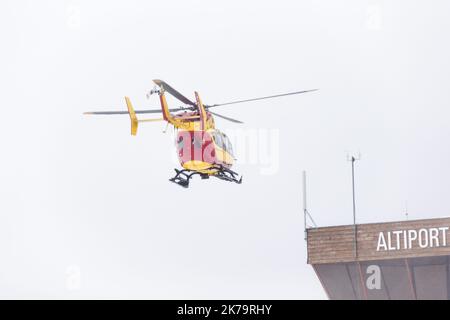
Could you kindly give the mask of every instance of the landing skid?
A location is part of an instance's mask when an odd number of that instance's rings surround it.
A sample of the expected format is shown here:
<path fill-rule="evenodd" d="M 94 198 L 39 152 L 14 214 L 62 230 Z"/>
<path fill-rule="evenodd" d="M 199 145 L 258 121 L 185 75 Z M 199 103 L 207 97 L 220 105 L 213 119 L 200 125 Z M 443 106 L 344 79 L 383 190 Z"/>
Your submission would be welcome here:
<path fill-rule="evenodd" d="M 217 169 L 217 172 L 210 174 L 202 173 L 186 169 L 181 170 L 175 169 L 176 175 L 172 178 L 168 180 L 173 182 L 185 188 L 188 188 L 190 179 L 195 175 L 199 175 L 203 179 L 209 179 L 210 176 L 212 176 L 222 180 L 230 182 L 234 182 L 238 184 L 242 184 L 242 176 L 237 180 L 238 173 L 231 170 L 222 166 L 218 166 L 210 169 Z"/>
<path fill-rule="evenodd" d="M 202 179 L 208 179 L 210 175 L 186 169 L 181 170 L 175 169 L 176 174 L 173 178 L 169 179 L 171 181 L 185 188 L 188 188 L 190 179 L 195 175 L 200 175 Z"/>
<path fill-rule="evenodd" d="M 219 168 L 218 166 L 218 171 L 213 176 L 219 179 L 231 182 L 236 182 L 234 183 L 241 184 L 242 182 L 242 176 L 238 179 L 240 180 L 237 179 L 238 173 L 235 172 L 229 169 L 222 166 L 220 166 Z"/>

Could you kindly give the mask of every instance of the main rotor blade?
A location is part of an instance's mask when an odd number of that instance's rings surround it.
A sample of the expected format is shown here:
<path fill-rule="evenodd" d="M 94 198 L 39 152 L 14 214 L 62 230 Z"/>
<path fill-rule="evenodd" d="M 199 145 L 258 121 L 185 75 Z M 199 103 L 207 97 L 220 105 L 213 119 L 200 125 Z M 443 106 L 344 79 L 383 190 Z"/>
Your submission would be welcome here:
<path fill-rule="evenodd" d="M 208 112 L 216 116 L 232 122 L 241 124 L 244 123 L 240 121 L 229 117 L 225 116 L 222 115 L 208 110 Z"/>
<path fill-rule="evenodd" d="M 128 111 L 94 111 L 92 112 L 84 112 L 85 115 L 113 115 L 124 114 L 128 114 Z M 154 109 L 150 110 L 136 110 L 135 113 L 140 114 L 161 113 L 163 111 L 160 109 Z M 188 108 L 178 107 L 180 108 L 174 108 L 168 110 L 171 112 L 175 112 L 180 111 L 191 110 Z"/>
<path fill-rule="evenodd" d="M 223 103 L 211 105 L 204 106 L 207 108 L 215 107 L 220 106 L 235 104 L 239 103 L 255 101 L 260 100 L 273 98 L 291 95 L 294 95 L 303 93 L 312 92 L 317 90 L 319 89 L 314 89 L 310 90 L 306 90 L 294 92 L 287 93 L 268 96 L 256 98 L 241 100 Z"/>
<path fill-rule="evenodd" d="M 161 87 L 161 86 L 168 92 L 173 96 L 182 102 L 190 105 L 195 106 L 196 104 L 187 98 L 172 87 L 165 82 L 161 80 L 156 79 L 152 81 L 157 85 Z"/>

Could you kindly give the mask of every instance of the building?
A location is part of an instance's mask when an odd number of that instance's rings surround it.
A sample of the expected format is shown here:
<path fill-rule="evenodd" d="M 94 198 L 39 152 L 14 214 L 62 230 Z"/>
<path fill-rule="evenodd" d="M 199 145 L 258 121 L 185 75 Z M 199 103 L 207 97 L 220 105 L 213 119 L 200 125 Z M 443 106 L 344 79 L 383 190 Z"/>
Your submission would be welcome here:
<path fill-rule="evenodd" d="M 329 299 L 450 299 L 450 218 L 435 219 L 325 227 L 311 228 L 306 229 L 308 256 L 308 263 L 312 265 Z"/>

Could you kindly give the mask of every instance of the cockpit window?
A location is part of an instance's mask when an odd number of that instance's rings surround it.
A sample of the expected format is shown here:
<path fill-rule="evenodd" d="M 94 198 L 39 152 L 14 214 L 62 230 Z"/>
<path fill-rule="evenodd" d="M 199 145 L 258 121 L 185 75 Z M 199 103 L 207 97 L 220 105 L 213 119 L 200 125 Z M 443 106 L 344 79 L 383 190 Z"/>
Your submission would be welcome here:
<path fill-rule="evenodd" d="M 228 137 L 223 133 L 221 133 L 223 143 L 224 147 L 225 150 L 232 155 L 233 155 L 233 152 L 231 143 Z"/>
<path fill-rule="evenodd" d="M 219 132 L 215 132 L 213 136 L 214 136 L 214 140 L 217 146 L 220 148 L 224 149 L 222 137 Z"/>
<path fill-rule="evenodd" d="M 216 145 L 220 148 L 233 155 L 233 151 L 231 143 L 229 139 L 226 135 L 219 131 L 215 131 L 213 134 L 214 141 Z"/>
<path fill-rule="evenodd" d="M 223 135 L 223 139 L 225 142 L 227 152 L 231 154 L 232 156 L 233 154 L 233 150 L 232 145 L 228 137 L 224 134 Z"/>

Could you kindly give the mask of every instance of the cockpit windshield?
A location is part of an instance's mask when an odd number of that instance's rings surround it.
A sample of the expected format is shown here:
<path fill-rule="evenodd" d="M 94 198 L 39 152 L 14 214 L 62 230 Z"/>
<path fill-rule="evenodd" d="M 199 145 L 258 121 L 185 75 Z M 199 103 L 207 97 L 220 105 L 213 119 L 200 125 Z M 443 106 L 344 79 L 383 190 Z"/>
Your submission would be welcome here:
<path fill-rule="evenodd" d="M 224 150 L 233 156 L 233 150 L 232 145 L 228 137 L 223 133 L 217 130 L 213 133 L 214 143 L 220 148 Z"/>
<path fill-rule="evenodd" d="M 224 134 L 223 133 L 223 137 L 226 142 L 226 148 L 229 154 L 230 153 L 233 157 L 234 155 L 233 148 L 231 143 L 228 137 Z"/>

